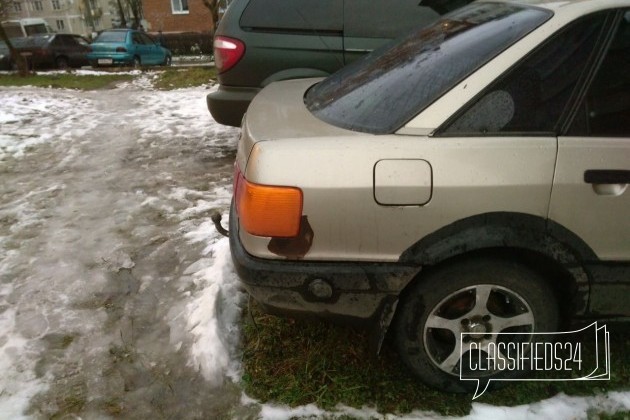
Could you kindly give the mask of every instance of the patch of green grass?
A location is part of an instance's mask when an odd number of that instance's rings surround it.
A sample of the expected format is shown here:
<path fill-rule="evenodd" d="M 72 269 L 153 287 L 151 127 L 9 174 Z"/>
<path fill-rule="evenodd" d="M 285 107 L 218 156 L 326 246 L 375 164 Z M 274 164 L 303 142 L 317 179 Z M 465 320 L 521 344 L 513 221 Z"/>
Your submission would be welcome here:
<path fill-rule="evenodd" d="M 159 73 L 156 79 L 154 79 L 153 83 L 156 88 L 162 90 L 171 90 L 205 85 L 216 81 L 216 68 L 212 67 L 197 67 L 177 68 L 173 67 Z"/>
<path fill-rule="evenodd" d="M 0 75 L 0 86 L 28 86 L 58 88 L 85 90 L 97 90 L 111 87 L 117 83 L 130 80 L 135 76 L 127 74 L 95 75 L 78 75 L 71 73 L 56 73 L 54 74 L 36 74 L 23 77 L 16 74 L 4 74 Z"/>
<path fill-rule="evenodd" d="M 405 413 L 415 410 L 434 411 L 444 415 L 463 415 L 470 412 L 472 396 L 441 393 L 425 386 L 414 378 L 400 360 L 391 343 L 386 341 L 379 357 L 372 356 L 368 348 L 368 335 L 365 331 L 321 322 L 280 318 L 263 314 L 253 302 L 244 319 L 243 385 L 247 394 L 264 402 L 273 402 L 294 406 L 312 403 L 329 410 L 341 403 L 353 407 L 372 406 L 385 413 Z M 486 393 L 476 401 L 493 405 L 512 406 L 536 402 L 563 392 L 569 395 L 592 395 L 613 390 L 629 389 L 630 380 L 630 354 L 623 349 L 629 348 L 630 338 L 626 333 L 618 333 L 609 325 L 611 333 L 612 365 L 612 377 L 610 381 L 532 382 L 515 382 L 502 389 Z"/>
<path fill-rule="evenodd" d="M 612 414 L 606 413 L 589 413 L 589 418 L 591 419 L 604 420 L 630 420 L 630 411 L 623 411 Z"/>

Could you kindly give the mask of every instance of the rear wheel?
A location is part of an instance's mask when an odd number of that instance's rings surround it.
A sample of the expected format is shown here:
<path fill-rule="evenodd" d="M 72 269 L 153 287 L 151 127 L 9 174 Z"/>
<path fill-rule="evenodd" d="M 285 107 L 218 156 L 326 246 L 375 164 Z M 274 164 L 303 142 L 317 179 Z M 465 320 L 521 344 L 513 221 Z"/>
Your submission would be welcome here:
<path fill-rule="evenodd" d="M 69 62 L 67 57 L 57 57 L 56 61 L 55 62 L 57 68 L 61 70 L 64 70 L 69 68 Z"/>
<path fill-rule="evenodd" d="M 162 65 L 165 66 L 170 66 L 172 62 L 172 57 L 170 56 L 166 56 L 164 61 Z"/>
<path fill-rule="evenodd" d="M 136 56 L 134 56 L 132 63 L 133 67 L 137 69 L 141 67 L 141 62 L 140 57 Z"/>
<path fill-rule="evenodd" d="M 436 269 L 409 291 L 402 300 L 395 327 L 397 347 L 402 359 L 423 382 L 435 388 L 450 392 L 470 392 L 475 390 L 476 381 L 462 381 L 459 377 L 487 379 L 507 379 L 517 377 L 524 372 L 516 370 L 501 369 L 493 363 L 505 355 L 499 352 L 511 343 L 520 346 L 524 343 L 540 341 L 533 333 L 556 331 L 558 323 L 558 309 L 552 290 L 541 277 L 526 267 L 510 261 L 485 259 L 464 261 Z"/>

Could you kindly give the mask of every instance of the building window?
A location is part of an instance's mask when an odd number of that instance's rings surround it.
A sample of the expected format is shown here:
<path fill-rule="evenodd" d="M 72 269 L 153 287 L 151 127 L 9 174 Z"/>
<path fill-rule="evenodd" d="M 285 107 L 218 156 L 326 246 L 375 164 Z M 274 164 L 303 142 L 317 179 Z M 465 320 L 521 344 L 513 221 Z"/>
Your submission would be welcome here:
<path fill-rule="evenodd" d="M 63 20 L 56 20 L 56 25 L 58 30 L 64 30 L 65 28 L 65 24 Z"/>
<path fill-rule="evenodd" d="M 20 2 L 13 2 L 13 7 L 15 12 L 21 12 L 22 10 L 22 6 Z"/>
<path fill-rule="evenodd" d="M 32 7 L 33 11 L 43 11 L 43 5 L 41 0 L 36 0 L 31 2 Z"/>
<path fill-rule="evenodd" d="M 171 0 L 171 2 L 172 10 L 173 14 L 187 14 L 189 13 L 188 0 Z"/>
<path fill-rule="evenodd" d="M 61 9 L 60 0 L 51 0 L 53 10 L 59 10 Z"/>

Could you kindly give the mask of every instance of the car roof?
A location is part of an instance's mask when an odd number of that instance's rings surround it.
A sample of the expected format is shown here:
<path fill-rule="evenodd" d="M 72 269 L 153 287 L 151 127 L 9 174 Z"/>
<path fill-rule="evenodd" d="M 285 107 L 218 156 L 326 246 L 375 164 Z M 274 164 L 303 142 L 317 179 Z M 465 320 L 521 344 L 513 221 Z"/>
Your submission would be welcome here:
<path fill-rule="evenodd" d="M 630 6 L 630 0 L 548 0 L 497 0 L 500 2 L 526 5 L 544 8 L 559 13 L 569 12 L 574 13 L 587 13 L 591 11 L 604 10 L 609 8 L 624 7 Z"/>

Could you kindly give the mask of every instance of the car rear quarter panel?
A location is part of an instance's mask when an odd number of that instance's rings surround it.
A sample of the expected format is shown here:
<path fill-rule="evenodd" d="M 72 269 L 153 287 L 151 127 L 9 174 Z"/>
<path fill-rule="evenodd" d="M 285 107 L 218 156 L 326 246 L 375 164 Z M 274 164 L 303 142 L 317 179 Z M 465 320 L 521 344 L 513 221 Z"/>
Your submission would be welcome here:
<path fill-rule="evenodd" d="M 301 188 L 304 194 L 303 216 L 307 217 L 313 232 L 312 246 L 303 258 L 307 260 L 397 261 L 405 250 L 424 237 L 444 226 L 473 215 L 491 212 L 518 212 L 543 217 L 547 216 L 555 158 L 556 138 L 470 138 L 464 139 L 423 137 L 394 135 L 382 136 L 365 135 L 333 138 L 290 139 L 258 142 L 253 146 L 245 172 L 246 179 L 260 184 L 294 186 Z M 421 159 L 431 164 L 433 193 L 430 201 L 422 206 L 382 206 L 374 199 L 374 167 L 381 159 Z M 253 255 L 264 258 L 287 258 L 269 250 L 270 238 L 252 236 L 241 229 L 240 237 L 246 249 Z M 237 159 L 242 168 L 246 158 L 241 150 Z"/>

